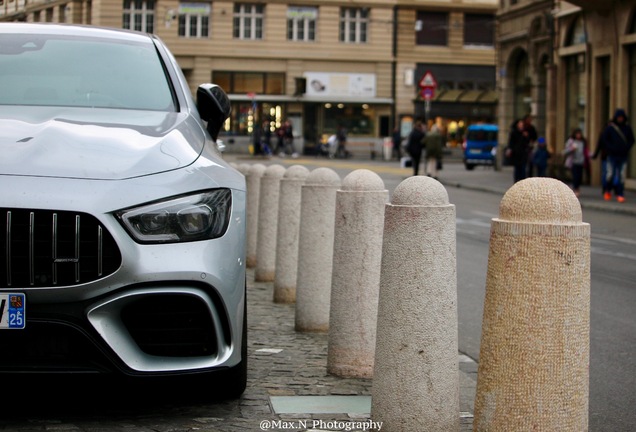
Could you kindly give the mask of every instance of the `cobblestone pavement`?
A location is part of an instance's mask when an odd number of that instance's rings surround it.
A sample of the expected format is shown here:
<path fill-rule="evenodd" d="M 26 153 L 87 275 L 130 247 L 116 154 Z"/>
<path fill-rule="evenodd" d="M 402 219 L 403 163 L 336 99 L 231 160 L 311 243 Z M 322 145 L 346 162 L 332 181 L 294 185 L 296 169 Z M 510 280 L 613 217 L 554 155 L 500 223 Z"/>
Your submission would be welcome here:
<path fill-rule="evenodd" d="M 188 389 L 173 387 L 159 388 L 150 393 L 110 383 L 97 384 L 92 380 L 82 380 L 51 388 L 36 381 L 21 384 L 29 387 L 23 391 L 22 399 L 12 399 L 8 404 L 4 402 L 0 415 L 0 430 L 21 432 L 34 431 L 126 432 L 135 431 L 179 432 L 186 431 L 221 432 L 250 431 L 316 431 L 337 430 L 360 431 L 369 420 L 369 414 L 294 414 L 278 415 L 273 411 L 269 396 L 319 396 L 323 395 L 350 396 L 370 396 L 372 381 L 368 379 L 346 379 L 326 374 L 327 335 L 294 332 L 294 306 L 273 303 L 273 283 L 256 283 L 253 279 L 253 270 L 248 270 L 248 326 L 249 330 L 248 387 L 240 400 L 205 400 L 191 395 Z M 472 360 L 460 355 L 460 388 L 461 432 L 472 431 L 472 417 L 477 365 Z"/>

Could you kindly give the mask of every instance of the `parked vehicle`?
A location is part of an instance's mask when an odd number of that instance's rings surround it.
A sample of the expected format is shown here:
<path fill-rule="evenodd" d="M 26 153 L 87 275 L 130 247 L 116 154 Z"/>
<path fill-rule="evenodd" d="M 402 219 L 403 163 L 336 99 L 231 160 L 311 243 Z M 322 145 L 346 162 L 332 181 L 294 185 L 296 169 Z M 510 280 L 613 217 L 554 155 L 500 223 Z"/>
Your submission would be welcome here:
<path fill-rule="evenodd" d="M 85 26 L 15 23 L 0 23 L 0 215 L 3 227 L 0 242 L 0 373 L 93 373 L 132 377 L 198 376 L 214 384 L 223 383 L 229 396 L 238 397 L 246 387 L 247 340 L 245 282 L 245 177 L 223 160 L 215 140 L 231 109 L 228 97 L 220 87 L 206 83 L 197 88 L 196 103 L 175 59 L 159 38 L 149 34 Z"/>
<path fill-rule="evenodd" d="M 471 170 L 477 165 L 487 165 L 496 167 L 497 162 L 498 126 L 491 124 L 474 124 L 467 127 L 463 147 L 463 159 L 466 169 Z"/>

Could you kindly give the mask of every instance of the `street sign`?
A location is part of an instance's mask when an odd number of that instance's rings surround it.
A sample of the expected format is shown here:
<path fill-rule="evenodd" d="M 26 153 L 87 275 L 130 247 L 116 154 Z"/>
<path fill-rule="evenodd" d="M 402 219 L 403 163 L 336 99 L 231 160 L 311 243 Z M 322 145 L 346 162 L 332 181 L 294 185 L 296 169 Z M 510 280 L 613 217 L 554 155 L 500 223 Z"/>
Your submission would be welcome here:
<path fill-rule="evenodd" d="M 429 88 L 433 88 L 434 90 L 437 86 L 437 83 L 433 75 L 430 71 L 427 71 L 422 77 L 420 80 L 418 84 L 421 89 Z"/>
<path fill-rule="evenodd" d="M 433 87 L 426 87 L 421 89 L 421 95 L 425 100 L 429 100 L 433 99 L 435 92 L 435 88 Z"/>

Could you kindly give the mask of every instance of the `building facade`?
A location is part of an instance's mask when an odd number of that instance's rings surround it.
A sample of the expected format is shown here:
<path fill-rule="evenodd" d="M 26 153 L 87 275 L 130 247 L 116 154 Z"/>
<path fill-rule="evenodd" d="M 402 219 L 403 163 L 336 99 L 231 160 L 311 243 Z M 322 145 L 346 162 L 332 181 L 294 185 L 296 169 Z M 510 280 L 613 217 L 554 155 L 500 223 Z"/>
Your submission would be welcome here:
<path fill-rule="evenodd" d="M 545 136 L 554 153 L 551 175 L 561 177 L 563 173 L 561 153 L 567 138 L 575 128 L 582 128 L 592 153 L 596 147 L 598 137 L 617 107 L 627 109 L 631 125 L 636 125 L 636 0 L 573 0 L 569 2 L 554 0 L 501 0 L 498 16 L 499 33 L 497 37 L 498 59 L 497 65 L 500 94 L 499 106 L 500 142 L 505 142 L 512 121 L 528 113 L 533 116 L 539 134 Z M 632 151 L 628 167 L 627 188 L 636 189 L 636 151 Z M 591 161 L 588 181 L 595 185 L 600 185 L 600 162 Z"/>
<path fill-rule="evenodd" d="M 296 147 L 311 151 L 341 124 L 348 130 L 349 140 L 379 144 L 398 125 L 406 135 L 415 119 L 438 121 L 452 130 L 474 121 L 492 120 L 496 117 L 495 58 L 495 21 L 497 0 L 368 0 L 355 4 L 341 0 L 252 2 L 155 0 L 0 0 L 0 21 L 17 21 L 73 23 L 139 30 L 155 33 L 170 47 L 194 91 L 199 83 L 215 82 L 227 90 L 233 105 L 232 114 L 225 127 L 224 139 L 237 149 L 246 149 L 255 128 L 267 121 L 273 131 L 288 119 L 293 125 Z M 434 92 L 423 95 L 420 86 L 421 77 L 427 72 L 436 76 Z"/>

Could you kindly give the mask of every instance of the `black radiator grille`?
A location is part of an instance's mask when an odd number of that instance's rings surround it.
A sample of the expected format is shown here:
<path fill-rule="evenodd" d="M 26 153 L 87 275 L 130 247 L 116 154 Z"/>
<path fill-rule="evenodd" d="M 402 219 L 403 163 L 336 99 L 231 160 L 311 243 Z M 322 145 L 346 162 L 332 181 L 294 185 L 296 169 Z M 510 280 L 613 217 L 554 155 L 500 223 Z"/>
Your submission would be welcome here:
<path fill-rule="evenodd" d="M 0 234 L 0 288 L 19 288 L 75 285 L 89 282 L 106 276 L 117 270 L 121 263 L 121 254 L 114 240 L 107 230 L 91 215 L 76 212 L 1 208 L 0 217 L 4 221 Z"/>

